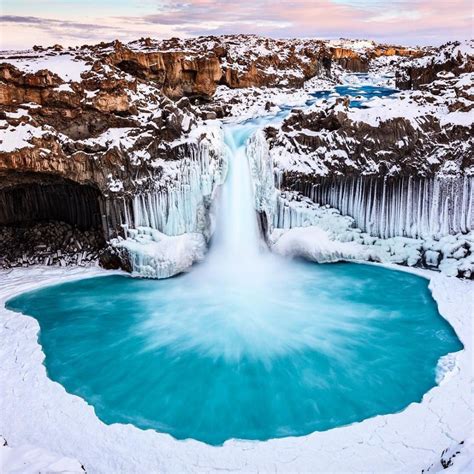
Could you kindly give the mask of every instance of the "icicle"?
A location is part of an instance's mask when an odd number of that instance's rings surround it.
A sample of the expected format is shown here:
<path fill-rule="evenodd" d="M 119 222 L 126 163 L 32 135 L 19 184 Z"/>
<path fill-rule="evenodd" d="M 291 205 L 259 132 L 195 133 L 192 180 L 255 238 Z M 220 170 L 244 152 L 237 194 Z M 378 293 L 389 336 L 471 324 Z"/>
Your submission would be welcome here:
<path fill-rule="evenodd" d="M 438 237 L 449 234 L 466 233 L 474 229 L 473 207 L 474 203 L 474 177 L 466 177 L 444 179 L 438 178 L 408 178 L 394 179 L 363 177 L 355 178 L 323 179 L 309 191 L 303 184 L 298 188 L 318 204 L 327 204 L 340 210 L 343 215 L 349 215 L 354 218 L 358 227 L 372 235 L 387 238 L 396 236 L 419 237 Z"/>

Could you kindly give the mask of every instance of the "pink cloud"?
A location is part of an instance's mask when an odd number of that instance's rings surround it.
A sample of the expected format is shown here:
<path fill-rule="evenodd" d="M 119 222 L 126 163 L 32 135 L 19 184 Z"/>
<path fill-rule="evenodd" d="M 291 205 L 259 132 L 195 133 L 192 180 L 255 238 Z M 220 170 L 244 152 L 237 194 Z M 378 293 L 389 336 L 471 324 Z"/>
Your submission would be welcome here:
<path fill-rule="evenodd" d="M 217 34 L 249 33 L 279 37 L 365 38 L 402 44 L 439 44 L 445 41 L 472 37 L 472 0 L 393 0 L 389 2 L 378 0 L 249 0 L 233 1 L 219 0 L 185 0 L 181 2 L 169 1 L 164 4 L 160 2 L 155 13 L 138 16 L 117 16 L 112 9 L 109 16 L 101 10 L 101 16 L 94 18 L 89 17 L 84 27 L 80 11 L 60 15 L 56 18 L 43 18 L 39 16 L 3 16 L 2 33 L 2 47 L 26 47 L 39 40 L 47 43 L 80 44 L 84 43 L 110 39 L 117 37 L 125 41 L 142 36 L 160 37 Z M 148 7 L 154 3 L 147 1 Z"/>

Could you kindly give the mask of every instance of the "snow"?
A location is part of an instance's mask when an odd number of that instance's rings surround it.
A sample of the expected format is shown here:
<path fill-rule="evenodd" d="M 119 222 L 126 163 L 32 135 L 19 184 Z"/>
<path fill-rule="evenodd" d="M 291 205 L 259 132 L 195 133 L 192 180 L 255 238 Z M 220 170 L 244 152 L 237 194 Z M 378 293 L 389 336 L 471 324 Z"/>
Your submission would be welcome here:
<path fill-rule="evenodd" d="M 461 443 L 454 443 L 443 451 L 440 459 L 427 468 L 425 472 L 432 473 L 436 473 L 461 474 L 471 473 L 474 472 L 474 437 L 472 437 Z"/>
<path fill-rule="evenodd" d="M 328 45 L 332 47 L 342 48 L 356 51 L 360 52 L 374 49 L 376 45 L 375 41 L 369 40 L 353 40 L 341 38 L 342 39 L 329 40 Z"/>
<path fill-rule="evenodd" d="M 27 147 L 33 148 L 35 146 L 30 142 L 34 138 L 41 138 L 46 132 L 40 128 L 32 126 L 28 123 L 22 123 L 15 127 L 10 125 L 6 128 L 1 128 L 5 121 L 0 121 L 0 148 L 0 152 L 12 152 L 19 149 Z"/>
<path fill-rule="evenodd" d="M 325 176 L 333 172 L 337 173 L 348 166 L 356 168 L 358 173 L 366 175 L 376 175 L 381 173 L 384 161 L 394 175 L 400 171 L 394 164 L 397 156 L 409 157 L 412 152 L 409 145 L 413 140 L 403 139 L 405 133 L 421 137 L 428 152 L 419 158 L 419 175 L 432 175 L 435 171 L 441 176 L 459 176 L 461 172 L 461 160 L 452 159 L 458 152 L 468 154 L 473 140 L 454 140 L 447 146 L 440 145 L 429 150 L 428 146 L 437 128 L 460 126 L 470 129 L 474 122 L 473 103 L 466 88 L 474 79 L 474 73 L 463 73 L 458 78 L 439 80 L 422 90 L 400 92 L 384 98 L 377 97 L 364 101 L 363 108 L 346 107 L 338 94 L 321 99 L 298 113 L 307 117 L 305 127 L 297 125 L 304 123 L 299 116 L 291 122 L 293 111 L 280 126 L 274 126 L 277 130 L 270 152 L 275 166 L 283 171 L 303 174 Z M 340 129 L 330 130 L 323 127 L 311 130 L 311 114 L 325 114 L 333 116 L 344 126 Z M 373 140 L 378 134 L 377 127 L 391 128 L 401 135 L 397 141 L 387 140 L 387 149 L 376 150 L 384 144 Z M 361 147 L 351 136 L 351 128 L 361 131 L 366 130 L 367 147 Z M 321 146 L 312 148 L 311 144 L 320 142 Z M 343 150 L 353 162 L 347 162 Z M 465 134 L 466 129 L 459 132 Z M 373 129 L 374 136 L 370 136 Z"/>
<path fill-rule="evenodd" d="M 91 66 L 87 65 L 85 61 L 75 58 L 72 54 L 57 54 L 53 55 L 47 55 L 35 57 L 26 57 L 16 58 L 0 57 L 0 62 L 8 63 L 13 65 L 22 71 L 28 73 L 36 73 L 37 71 L 46 69 L 57 75 L 67 82 L 71 81 L 80 82 L 82 73 L 89 70 Z"/>
<path fill-rule="evenodd" d="M 84 474 L 85 471 L 77 460 L 55 454 L 43 449 L 28 445 L 17 446 L 13 448 L 8 445 L 7 441 L 0 435 L 0 471 L 6 474 L 12 473 L 31 474 L 44 473 L 42 472 L 53 473 L 57 473 Z"/>
<path fill-rule="evenodd" d="M 65 83 L 55 88 L 56 91 L 63 92 L 67 92 L 74 93 L 74 90 L 72 89 L 70 84 L 66 83 Z"/>
<path fill-rule="evenodd" d="M 238 89 L 231 89 L 225 86 L 218 86 L 212 101 L 218 104 L 225 104 L 229 110 L 230 119 L 226 121 L 238 121 L 240 122 L 244 120 L 276 114 L 282 110 L 282 106 L 302 106 L 312 97 L 304 90 L 299 89 L 259 88 L 254 87 Z"/>
<path fill-rule="evenodd" d="M 439 111 L 439 106 L 437 109 L 428 105 L 420 105 L 409 100 L 409 93 L 399 93 L 387 98 L 374 98 L 364 103 L 365 108 L 350 108 L 347 115 L 353 122 L 364 122 L 374 127 L 378 127 L 380 123 L 402 117 L 408 120 L 415 129 L 419 128 L 419 118 L 429 114 L 433 114 Z"/>
<path fill-rule="evenodd" d="M 441 126 L 445 126 L 449 124 L 454 125 L 458 125 L 466 127 L 472 126 L 474 123 L 474 108 L 473 110 L 466 112 L 461 111 L 451 112 L 442 117 L 440 122 Z"/>
<path fill-rule="evenodd" d="M 439 461 L 442 451 L 472 437 L 472 419 L 473 411 L 470 395 L 472 388 L 472 301 L 465 296 L 474 290 L 474 283 L 419 270 L 415 272 L 430 279 L 430 288 L 442 314 L 453 326 L 464 345 L 464 350 L 457 354 L 455 371 L 425 395 L 421 403 L 413 403 L 400 413 L 375 417 L 347 426 L 296 438 L 285 438 L 259 442 L 231 440 L 220 447 L 212 447 L 193 440 L 177 441 L 168 435 L 121 424 L 106 425 L 97 418 L 92 407 L 80 398 L 67 393 L 62 386 L 48 379 L 43 363 L 44 355 L 37 340 L 38 322 L 33 318 L 4 309 L 4 302 L 12 296 L 34 288 L 69 280 L 116 273 L 97 269 L 66 269 L 34 268 L 0 272 L 0 354 L 2 361 L 0 368 L 0 431 L 13 448 L 29 445 L 79 460 L 88 473 L 137 472 L 209 472 L 218 470 L 264 472 L 332 472 L 336 471 L 365 472 L 418 472 Z M 472 456 L 472 443 L 466 443 L 466 454 L 459 458 L 463 463 Z"/>

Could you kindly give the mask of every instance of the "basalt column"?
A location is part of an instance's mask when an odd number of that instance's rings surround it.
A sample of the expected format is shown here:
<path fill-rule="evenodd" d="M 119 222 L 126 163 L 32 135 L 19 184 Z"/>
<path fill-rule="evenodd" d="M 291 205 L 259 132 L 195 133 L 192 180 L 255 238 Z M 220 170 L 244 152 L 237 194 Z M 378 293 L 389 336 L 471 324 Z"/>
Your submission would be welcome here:
<path fill-rule="evenodd" d="M 108 232 L 103 223 L 108 224 L 104 214 L 105 201 L 99 190 L 92 186 L 81 184 L 51 175 L 39 173 L 15 173 L 1 174 L 0 182 L 0 265 L 8 267 L 34 263 L 66 265 L 72 263 L 86 263 L 96 259 L 99 250 L 103 247 Z"/>

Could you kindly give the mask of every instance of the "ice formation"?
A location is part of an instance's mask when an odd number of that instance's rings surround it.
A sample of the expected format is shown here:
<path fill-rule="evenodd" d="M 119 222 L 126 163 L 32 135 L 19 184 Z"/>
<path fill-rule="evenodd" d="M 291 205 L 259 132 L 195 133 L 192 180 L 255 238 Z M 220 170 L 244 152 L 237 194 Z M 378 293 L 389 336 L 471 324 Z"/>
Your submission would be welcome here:
<path fill-rule="evenodd" d="M 130 206 L 125 205 L 124 226 L 125 239 L 119 237 L 111 242 L 115 247 L 125 249 L 128 255 L 134 274 L 144 277 L 155 278 L 166 278 L 183 272 L 195 262 L 203 258 L 206 248 L 206 240 L 210 237 L 211 221 L 211 205 L 217 189 L 223 182 L 226 172 L 226 162 L 222 134 L 211 134 L 211 140 L 207 138 L 189 145 L 190 156 L 181 160 L 175 174 L 168 173 L 168 181 L 164 183 L 157 183 L 157 189 L 134 196 Z"/>
<path fill-rule="evenodd" d="M 273 250 L 285 256 L 305 257 L 318 262 L 346 260 L 372 261 L 386 263 L 396 263 L 411 266 L 419 265 L 438 269 L 448 275 L 470 277 L 474 272 L 474 256 L 470 251 L 474 242 L 474 232 L 458 233 L 453 235 L 429 236 L 415 238 L 400 236 L 385 238 L 370 235 L 357 227 L 354 219 L 350 216 L 341 214 L 339 210 L 326 205 L 319 205 L 296 191 L 283 191 L 277 197 L 273 223 L 274 230 L 270 235 L 269 241 Z M 324 232 L 319 233 L 316 238 L 310 238 L 317 235 L 314 226 Z M 332 258 L 329 254 L 332 247 L 335 254 Z M 349 242 L 353 245 L 340 245 Z"/>
<path fill-rule="evenodd" d="M 280 169 L 274 168 L 263 133 L 259 130 L 248 141 L 247 152 L 251 167 L 256 210 L 266 215 L 269 245 L 274 252 L 286 256 L 306 258 L 320 263 L 343 260 L 373 261 L 387 263 L 396 263 L 412 266 L 419 265 L 438 269 L 448 275 L 470 277 L 474 272 L 474 259 L 471 250 L 474 240 L 473 226 L 474 178 L 467 176 L 459 178 L 402 178 L 350 177 L 337 179 L 321 178 L 314 184 L 300 184 L 295 186 L 298 191 L 282 191 L 282 173 Z"/>
<path fill-rule="evenodd" d="M 220 152 L 222 144 L 212 144 L 218 151 L 217 157 L 210 152 L 211 145 L 207 140 L 189 148 L 190 156 L 181 160 L 175 179 L 165 188 L 160 187 L 150 192 L 135 195 L 132 202 L 132 213 L 127 215 L 125 224 L 129 227 L 149 227 L 160 231 L 168 235 L 178 235 L 188 232 L 205 232 L 207 228 L 206 217 L 206 210 L 209 206 L 215 190 L 222 182 L 225 175 L 225 170 L 223 156 Z"/>
<path fill-rule="evenodd" d="M 135 229 L 128 229 L 128 239 L 118 239 L 114 242 L 116 247 L 125 249 L 128 253 L 134 274 L 141 277 L 152 278 L 167 278 L 185 271 L 194 263 L 203 259 L 206 248 L 206 241 L 201 233 L 186 233 L 176 236 L 169 236 L 149 227 L 139 227 Z"/>
<path fill-rule="evenodd" d="M 474 200 L 474 177 L 464 176 L 459 178 L 424 178 L 402 177 L 398 179 L 363 177 L 320 180 L 317 184 L 302 186 L 300 190 L 314 201 L 323 204 L 327 204 L 340 210 L 342 214 L 353 216 L 358 227 L 372 235 L 387 238 L 396 236 L 419 237 L 440 237 L 444 235 L 468 232 L 474 228 L 473 216 Z"/>

